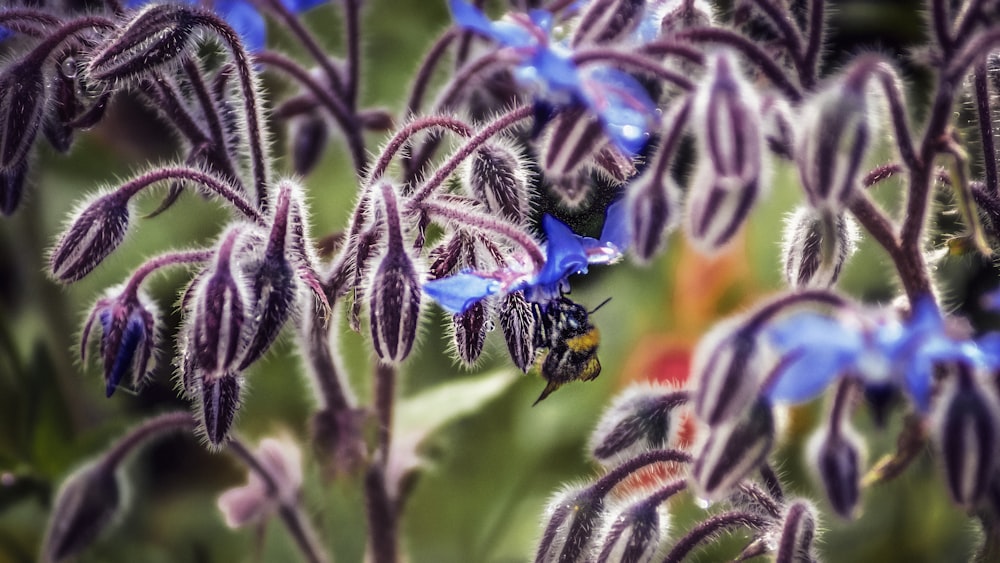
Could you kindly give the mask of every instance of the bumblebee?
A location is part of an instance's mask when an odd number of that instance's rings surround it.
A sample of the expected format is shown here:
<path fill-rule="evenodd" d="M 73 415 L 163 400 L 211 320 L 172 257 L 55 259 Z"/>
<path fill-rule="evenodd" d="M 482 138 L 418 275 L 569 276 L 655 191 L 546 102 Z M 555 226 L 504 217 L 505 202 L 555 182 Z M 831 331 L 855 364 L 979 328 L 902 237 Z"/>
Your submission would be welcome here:
<path fill-rule="evenodd" d="M 597 353 L 600 337 L 599 330 L 589 321 L 589 315 L 598 309 L 603 303 L 591 312 L 564 296 L 560 296 L 543 304 L 535 304 L 533 308 L 535 324 L 533 338 L 533 343 L 536 350 L 546 349 L 538 361 L 542 376 L 548 383 L 534 405 L 543 400 L 561 386 L 572 381 L 587 381 L 595 379 L 601 373 L 601 365 Z"/>

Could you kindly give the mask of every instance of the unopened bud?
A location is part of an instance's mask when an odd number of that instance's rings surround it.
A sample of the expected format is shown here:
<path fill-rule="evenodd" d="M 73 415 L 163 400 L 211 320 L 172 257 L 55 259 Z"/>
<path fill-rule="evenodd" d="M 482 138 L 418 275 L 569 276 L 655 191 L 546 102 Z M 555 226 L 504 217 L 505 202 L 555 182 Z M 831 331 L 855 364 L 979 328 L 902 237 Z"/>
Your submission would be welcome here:
<path fill-rule="evenodd" d="M 669 524 L 669 514 L 664 507 L 662 499 L 654 498 L 647 500 L 641 500 L 626 506 L 618 511 L 612 511 L 605 519 L 610 528 L 602 535 L 597 556 L 596 563 L 649 563 L 659 551 L 666 537 Z"/>
<path fill-rule="evenodd" d="M 0 214 L 11 216 L 17 208 L 22 198 L 24 190 L 27 171 L 27 161 L 23 161 L 18 165 L 8 169 L 0 169 Z"/>
<path fill-rule="evenodd" d="M 645 2 L 641 0 L 592 0 L 586 7 L 574 32 L 571 44 L 575 47 L 588 44 L 599 44 L 612 43 L 625 38 L 638 26 L 642 19 L 644 10 Z"/>
<path fill-rule="evenodd" d="M 96 80 L 114 83 L 127 83 L 154 72 L 161 71 L 180 60 L 179 56 L 190 48 L 195 22 L 188 11 L 169 4 L 162 4 L 138 11 L 135 17 L 122 28 L 116 36 L 110 39 L 90 57 L 86 71 L 89 77 Z"/>
<path fill-rule="evenodd" d="M 534 364 L 536 353 L 536 348 L 534 344 L 535 320 L 531 304 L 527 302 L 522 290 L 508 294 L 502 298 L 499 313 L 500 323 L 511 359 L 518 368 L 526 374 Z"/>
<path fill-rule="evenodd" d="M 530 199 L 527 184 L 527 172 L 519 155 L 513 149 L 495 143 L 485 145 L 475 152 L 469 163 L 467 185 L 471 196 L 483 204 L 490 213 L 498 214 L 515 223 L 524 223 L 530 211 Z"/>
<path fill-rule="evenodd" d="M 949 366 L 949 371 L 943 383 L 941 395 L 936 398 L 932 415 L 932 435 L 940 451 L 948 487 L 953 499 L 961 505 L 972 506 L 982 497 L 997 469 L 1000 455 L 1000 405 L 995 384 L 981 381 L 971 366 L 962 363 Z"/>
<path fill-rule="evenodd" d="M 595 153 L 607 142 L 600 120 L 580 107 L 566 110 L 557 115 L 549 126 L 550 132 L 542 144 L 541 166 L 547 177 L 558 178 L 566 178 L 572 176 L 590 162 Z"/>
<path fill-rule="evenodd" d="M 742 318 L 720 323 L 701 339 L 695 351 L 692 366 L 692 373 L 695 379 L 696 391 L 694 405 L 695 413 L 704 423 L 715 426 L 735 418 L 748 409 L 758 395 L 764 378 L 764 366 L 756 336 L 744 324 Z"/>
<path fill-rule="evenodd" d="M 207 374 L 202 378 L 200 393 L 200 408 L 205 435 L 212 446 L 220 446 L 225 442 L 240 404 L 240 395 L 242 384 L 242 378 L 238 373 L 228 372 L 220 375 Z"/>
<path fill-rule="evenodd" d="M 631 248 L 635 257 L 641 262 L 647 262 L 657 255 L 664 245 L 667 233 L 677 224 L 680 214 L 680 188 L 668 174 L 657 174 L 655 169 L 647 169 L 642 175 L 631 183 L 628 189 L 628 222 L 631 234 Z"/>
<path fill-rule="evenodd" d="M 129 198 L 120 192 L 110 192 L 93 198 L 81 207 L 51 252 L 49 260 L 49 269 L 54 278 L 63 283 L 75 282 L 88 274 L 119 246 L 124 239 L 130 222 Z"/>
<path fill-rule="evenodd" d="M 454 345 L 458 356 L 464 365 L 471 366 L 477 361 L 483 349 L 486 337 L 488 317 L 488 313 L 485 304 L 481 301 L 476 303 L 463 313 L 452 316 L 452 320 L 454 327 Z"/>
<path fill-rule="evenodd" d="M 860 483 L 863 452 L 860 440 L 846 422 L 842 420 L 829 424 L 818 431 L 809 444 L 809 458 L 817 471 L 827 496 L 835 512 L 843 518 L 851 518 L 860 499 Z"/>
<path fill-rule="evenodd" d="M 666 12 L 660 21 L 661 33 L 664 37 L 668 37 L 676 33 L 690 28 L 711 27 L 714 19 L 711 6 L 703 0 L 677 2 L 674 8 Z"/>
<path fill-rule="evenodd" d="M 695 460 L 692 473 L 692 480 L 700 498 L 716 500 L 724 497 L 736 484 L 756 469 L 766 458 L 774 442 L 775 436 L 775 424 L 770 405 L 759 399 L 750 409 L 739 418 L 727 422 L 711 429 L 708 438 Z"/>
<path fill-rule="evenodd" d="M 550 192 L 556 196 L 563 207 L 570 210 L 577 210 L 583 208 L 591 198 L 594 188 L 590 173 L 584 170 L 580 170 L 568 176 L 562 177 L 551 177 L 548 186 Z"/>
<path fill-rule="evenodd" d="M 590 487 L 572 487 L 558 493 L 546 508 L 545 526 L 535 559 L 535 563 L 575 562 L 581 560 L 588 555 L 596 533 L 602 527 L 604 512 L 604 499 Z"/>
<path fill-rule="evenodd" d="M 245 306 L 247 299 L 238 270 L 232 269 L 233 251 L 240 233 L 237 227 L 224 233 L 213 267 L 196 281 L 191 323 L 197 369 L 204 370 L 210 373 L 221 373 L 234 367 L 242 342 L 242 331 L 246 318 Z"/>
<path fill-rule="evenodd" d="M 591 438 L 589 448 L 596 460 L 604 466 L 614 465 L 623 460 L 630 459 L 643 452 L 670 447 L 677 439 L 688 396 L 686 392 L 676 392 L 666 387 L 641 385 L 633 385 L 620 394 L 602 416 Z"/>
<path fill-rule="evenodd" d="M 111 523 L 120 507 L 120 489 L 114 468 L 100 460 L 88 464 L 77 470 L 64 481 L 57 494 L 42 549 L 42 560 L 55 562 L 74 556 L 92 543 Z"/>
<path fill-rule="evenodd" d="M 293 168 L 296 174 L 304 176 L 308 174 L 313 170 L 320 160 L 326 147 L 329 136 L 329 127 L 325 119 L 318 115 L 310 115 L 295 120 L 290 135 L 292 143 L 291 152 Z"/>
<path fill-rule="evenodd" d="M 816 560 L 813 549 L 813 545 L 816 534 L 816 510 L 809 502 L 798 500 L 791 503 L 785 511 L 782 526 L 774 559 L 776 563 L 809 563 Z"/>
<path fill-rule="evenodd" d="M 843 265 L 856 249 L 858 230 L 856 224 L 844 213 L 835 214 L 825 211 L 818 211 L 804 206 L 799 208 L 788 218 L 784 235 L 783 254 L 784 272 L 787 283 L 795 289 L 816 288 L 824 289 L 831 287 L 839 277 Z"/>
<path fill-rule="evenodd" d="M 45 109 L 48 98 L 44 75 L 40 66 L 33 61 L 29 60 L 11 66 L 0 75 L 0 153 L 0 211 L 5 215 L 13 214 L 21 200 L 27 168 L 28 155 L 43 121 Z"/>
<path fill-rule="evenodd" d="M 146 296 L 116 287 L 110 289 L 106 297 L 99 299 L 85 325 L 81 339 L 81 360 L 86 361 L 87 346 L 94 320 L 98 320 L 101 329 L 100 350 L 103 363 L 106 395 L 110 398 L 125 375 L 131 375 L 134 388 L 140 386 L 151 368 L 153 353 L 155 349 L 155 325 L 158 314 L 155 306 Z"/>

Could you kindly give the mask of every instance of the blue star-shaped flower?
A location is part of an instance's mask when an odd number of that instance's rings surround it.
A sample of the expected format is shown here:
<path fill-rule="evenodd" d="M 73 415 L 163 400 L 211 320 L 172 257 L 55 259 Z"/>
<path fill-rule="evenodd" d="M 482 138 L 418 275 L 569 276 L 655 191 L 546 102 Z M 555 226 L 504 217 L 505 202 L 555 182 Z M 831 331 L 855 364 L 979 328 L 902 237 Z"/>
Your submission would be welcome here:
<path fill-rule="evenodd" d="M 620 259 L 627 246 L 628 238 L 624 200 L 620 200 L 608 206 L 602 232 L 599 239 L 577 235 L 566 224 L 547 214 L 543 217 L 542 227 L 547 239 L 545 250 L 545 262 L 538 270 L 511 268 L 506 268 L 491 272 L 465 271 L 453 276 L 430 281 L 424 284 L 424 292 L 452 314 L 462 314 L 478 301 L 490 296 L 524 290 L 531 301 L 542 301 L 557 295 L 564 287 L 569 276 L 578 273 L 586 273 L 590 264 L 608 264 Z"/>
<path fill-rule="evenodd" d="M 606 133 L 618 148 L 630 156 L 638 153 L 648 140 L 650 124 L 656 107 L 645 90 L 633 77 L 616 69 L 604 67 L 578 68 L 572 60 L 571 51 L 551 39 L 552 14 L 541 10 L 534 10 L 527 14 L 510 14 L 508 20 L 490 21 L 480 10 L 463 0 L 450 0 L 450 6 L 456 23 L 463 28 L 478 32 L 510 50 L 517 62 L 515 74 L 519 81 L 536 89 L 537 101 L 550 106 L 584 106 L 600 119 Z"/>

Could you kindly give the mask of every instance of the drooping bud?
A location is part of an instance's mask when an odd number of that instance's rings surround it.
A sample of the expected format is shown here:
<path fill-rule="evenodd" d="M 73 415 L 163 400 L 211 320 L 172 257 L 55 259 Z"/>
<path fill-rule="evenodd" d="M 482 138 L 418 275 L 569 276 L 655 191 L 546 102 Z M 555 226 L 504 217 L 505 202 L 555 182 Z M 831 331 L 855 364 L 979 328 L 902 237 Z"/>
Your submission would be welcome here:
<path fill-rule="evenodd" d="M 583 45 L 613 43 L 626 37 L 633 32 L 642 20 L 644 9 L 646 2 L 639 0 L 593 0 L 587 5 L 574 32 L 571 44 L 574 48 Z"/>
<path fill-rule="evenodd" d="M 56 244 L 49 257 L 49 269 L 54 278 L 63 283 L 72 283 L 86 276 L 121 244 L 125 237 L 130 222 L 129 198 L 120 192 L 111 192 L 93 197 L 89 202 L 85 203 L 69 222 L 69 226 Z"/>
<path fill-rule="evenodd" d="M 775 436 L 775 424 L 770 405 L 759 399 L 751 408 L 740 417 L 710 429 L 709 436 L 695 460 L 692 473 L 692 481 L 699 497 L 711 500 L 717 500 L 725 496 L 735 485 L 758 467 L 766 458 L 774 442 Z"/>
<path fill-rule="evenodd" d="M 950 372 L 943 382 L 941 394 L 935 400 L 931 421 L 933 438 L 941 454 L 947 484 L 953 499 L 963 506 L 973 506 L 982 497 L 997 469 L 1000 456 L 1000 402 L 995 385 L 980 380 L 973 367 L 962 363 L 947 366 Z"/>
<path fill-rule="evenodd" d="M 766 187 L 762 128 L 758 110 L 759 104 L 755 89 L 737 72 L 738 64 L 725 52 L 710 57 L 706 79 L 699 87 L 694 98 L 692 129 L 698 137 L 699 156 L 688 199 L 687 232 L 692 242 L 704 252 L 714 252 L 727 243 L 744 223 L 753 205 Z"/>
<path fill-rule="evenodd" d="M 200 412 L 205 435 L 212 446 L 220 446 L 225 442 L 240 404 L 240 395 L 242 384 L 242 377 L 236 372 L 227 372 L 222 374 L 205 374 L 201 381 L 200 398 Z"/>
<path fill-rule="evenodd" d="M 385 211 L 385 222 L 387 229 L 386 253 L 381 259 L 370 284 L 370 316 L 371 332 L 376 352 L 381 359 L 388 362 L 400 362 L 409 355 L 415 338 L 419 318 L 422 292 L 416 269 L 404 246 L 401 221 L 398 210 L 395 190 L 390 184 L 382 184 L 382 199 Z"/>
<path fill-rule="evenodd" d="M 114 467 L 109 467 L 102 459 L 88 464 L 78 469 L 64 481 L 57 494 L 51 516 L 42 546 L 42 561 L 61 561 L 77 554 L 92 543 L 111 523 L 120 507 L 120 488 Z"/>
<path fill-rule="evenodd" d="M 453 315 L 452 321 L 454 326 L 454 345 L 459 358 L 465 366 L 471 366 L 477 361 L 484 347 L 487 331 L 488 313 L 485 304 L 481 301 L 471 306 L 468 310 L 461 314 Z"/>
<path fill-rule="evenodd" d="M 293 126 L 290 135 L 292 144 L 291 151 L 293 169 L 295 173 L 304 176 L 309 174 L 319 162 L 326 147 L 329 137 L 329 126 L 324 118 L 320 115 L 308 115 L 293 121 Z"/>
<path fill-rule="evenodd" d="M 702 338 L 695 350 L 692 366 L 692 372 L 697 387 L 694 404 L 695 413 L 704 423 L 715 426 L 735 418 L 748 409 L 758 395 L 764 378 L 765 364 L 760 352 L 756 334 L 740 319 L 720 323 Z"/>
<path fill-rule="evenodd" d="M 776 563 L 810 563 L 816 560 L 813 549 L 813 545 L 816 534 L 816 512 L 814 507 L 805 500 L 796 500 L 790 504 L 785 511 L 774 559 Z"/>
<path fill-rule="evenodd" d="M 594 190 L 594 186 L 590 173 L 584 170 L 580 170 L 570 175 L 563 177 L 553 177 L 548 185 L 550 192 L 557 196 L 560 204 L 568 210 L 577 210 L 583 208 L 589 201 Z"/>
<path fill-rule="evenodd" d="M 135 17 L 122 28 L 115 37 L 109 39 L 91 55 L 86 70 L 88 76 L 95 80 L 118 84 L 128 83 L 151 73 L 165 70 L 180 60 L 179 56 L 188 50 L 191 45 L 196 22 L 188 9 L 179 9 L 176 5 L 159 4 L 137 12 Z"/>
<path fill-rule="evenodd" d="M 783 98 L 773 95 L 764 97 L 761 103 L 762 125 L 765 142 L 772 153 L 790 160 L 794 158 L 795 147 L 793 117 L 792 111 L 788 104 Z"/>
<path fill-rule="evenodd" d="M 597 553 L 596 563 L 649 563 L 659 551 L 666 539 L 669 522 L 669 515 L 659 495 L 655 495 L 650 499 L 644 499 L 626 506 L 619 510 L 612 510 L 605 520 L 609 527 L 605 533 L 601 535 Z"/>
<path fill-rule="evenodd" d="M 685 405 L 688 401 L 688 394 L 660 386 L 634 385 L 619 394 L 607 411 L 603 414 L 590 440 L 589 449 L 596 460 L 604 466 L 613 466 L 646 451 L 671 447 L 676 442 Z"/>
<path fill-rule="evenodd" d="M 836 513 L 844 518 L 851 519 L 860 499 L 860 484 L 863 453 L 860 440 L 846 421 L 832 422 L 819 430 L 809 442 L 809 458 L 818 474 L 831 505 Z"/>
<path fill-rule="evenodd" d="M 696 0 L 676 3 L 673 8 L 668 10 L 663 16 L 660 23 L 661 33 L 664 37 L 668 37 L 676 33 L 690 28 L 711 27 L 714 19 L 711 5 L 703 0 Z"/>
<path fill-rule="evenodd" d="M 567 178 L 572 176 L 591 160 L 593 156 L 607 141 L 600 120 L 581 107 L 566 110 L 557 115 L 549 126 L 550 132 L 542 144 L 541 153 L 541 164 L 546 176 L 550 178 Z"/>
<path fill-rule="evenodd" d="M 530 211 L 530 196 L 527 183 L 527 171 L 523 164 L 523 160 L 513 149 L 497 143 L 487 143 L 477 150 L 469 162 L 466 185 L 471 196 L 484 205 L 489 213 L 498 214 L 517 224 L 524 223 Z"/>
<path fill-rule="evenodd" d="M 81 360 L 86 362 L 89 337 L 95 320 L 99 321 L 102 332 L 99 346 L 103 365 L 106 394 L 109 398 L 126 375 L 131 375 L 133 387 L 139 387 L 151 370 L 153 354 L 156 346 L 155 320 L 158 315 L 155 305 L 144 295 L 137 293 L 136 288 L 127 287 L 112 287 L 95 305 L 85 324 L 81 338 Z"/>
<path fill-rule="evenodd" d="M 632 255 L 644 263 L 655 257 L 664 246 L 667 233 L 677 225 L 680 214 L 680 205 L 681 195 L 679 187 L 669 174 L 659 174 L 651 167 L 629 185 L 627 195 Z"/>
<path fill-rule="evenodd" d="M 26 160 L 19 165 L 9 169 L 0 169 L 0 214 L 7 215 L 11 215 L 17 208 L 22 198 L 23 194 L 28 167 Z"/>
<path fill-rule="evenodd" d="M 42 129 L 53 148 L 62 153 L 68 152 L 72 143 L 73 135 L 73 128 L 70 124 L 82 108 L 78 98 L 76 74 L 78 70 L 76 60 L 73 55 L 69 55 L 57 64 L 51 82 L 52 98 L 52 109 Z"/>
<path fill-rule="evenodd" d="M 836 211 L 844 207 L 859 184 L 861 167 L 867 155 L 871 138 L 875 135 L 870 124 L 866 88 L 868 70 L 864 60 L 837 81 L 805 102 L 802 109 L 801 134 L 797 136 L 796 158 L 800 179 L 812 206 Z"/>
<path fill-rule="evenodd" d="M 827 212 L 820 212 L 808 207 L 798 207 L 788 219 L 784 234 L 783 251 L 784 273 L 787 283 L 795 289 L 818 288 L 823 289 L 831 287 L 837 280 L 843 265 L 856 249 L 858 230 L 854 221 L 844 213 L 834 214 Z"/>
<path fill-rule="evenodd" d="M 15 211 L 21 199 L 27 167 L 28 155 L 43 121 L 48 97 L 44 76 L 41 66 L 29 56 L 28 60 L 9 66 L 0 76 L 0 182 L 0 214 L 9 215 Z"/>
<path fill-rule="evenodd" d="M 545 526 L 535 559 L 535 563 L 575 562 L 580 560 L 589 554 L 595 534 L 602 526 L 604 513 L 604 498 L 590 487 L 571 487 L 557 494 L 547 506 L 544 520 Z"/>
<path fill-rule="evenodd" d="M 522 290 L 505 295 L 501 300 L 499 312 L 500 323 L 511 359 L 518 368 L 525 373 L 529 371 L 535 362 L 536 348 L 534 344 L 535 326 L 536 320 L 530 304 L 526 299 Z"/>
<path fill-rule="evenodd" d="M 241 229 L 237 227 L 226 231 L 218 248 L 214 265 L 195 282 L 193 305 L 189 321 L 193 327 L 191 336 L 194 347 L 194 360 L 197 369 L 212 374 L 222 373 L 234 366 L 242 343 L 242 332 L 246 317 L 246 284 L 233 264 L 233 254 Z"/>

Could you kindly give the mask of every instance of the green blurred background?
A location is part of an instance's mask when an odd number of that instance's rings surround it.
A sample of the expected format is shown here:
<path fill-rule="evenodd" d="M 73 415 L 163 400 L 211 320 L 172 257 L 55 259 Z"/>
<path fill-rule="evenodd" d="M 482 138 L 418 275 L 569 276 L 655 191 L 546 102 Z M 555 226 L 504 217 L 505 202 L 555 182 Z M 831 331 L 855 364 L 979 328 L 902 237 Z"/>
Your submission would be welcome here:
<path fill-rule="evenodd" d="M 422 563 L 531 561 L 545 500 L 562 485 L 596 475 L 585 455 L 585 441 L 609 399 L 627 382 L 662 377 L 683 366 L 690 348 L 712 319 L 745 308 L 760 296 L 779 290 L 779 242 L 784 214 L 802 199 L 793 170 L 776 165 L 772 191 L 731 253 L 714 261 L 700 260 L 684 249 L 680 235 L 671 237 L 670 251 L 645 269 L 626 263 L 596 271 L 574 284 L 574 299 L 591 307 L 610 297 L 614 298 L 593 317 L 603 333 L 600 356 L 605 371 L 594 383 L 569 385 L 535 408 L 530 406 L 544 384 L 536 374 L 518 377 L 509 388 L 474 413 L 450 425 L 423 448 L 429 462 L 413 492 L 402 523 L 404 552 L 409 561 Z M 120 392 L 106 400 L 98 368 L 79 365 L 77 341 L 81 322 L 103 288 L 120 282 L 142 259 L 163 250 L 213 240 L 226 214 L 189 193 L 165 215 L 142 221 L 129 240 L 105 265 L 71 288 L 56 287 L 44 276 L 44 256 L 68 213 L 84 194 L 176 154 L 171 143 L 121 126 L 129 119 L 154 120 L 149 113 L 123 103 L 105 126 L 81 137 L 69 158 L 38 150 L 25 207 L 0 225 L 0 562 L 33 562 L 59 481 L 141 418 L 187 405 L 175 393 L 170 362 L 161 356 L 154 381 L 138 394 Z M 209 453 L 191 437 L 166 437 L 134 458 L 126 470 L 129 502 L 117 525 L 79 558 L 88 562 L 162 562 L 296 561 L 290 538 L 276 520 L 261 529 L 229 530 L 214 505 L 220 491 L 244 482 L 244 470 L 228 455 Z M 975 533 L 970 521 L 948 501 L 931 456 L 926 455 L 899 480 L 866 493 L 862 516 L 851 523 L 825 516 L 820 549 L 826 561 L 960 561 L 968 559 Z M 419 58 L 449 18 L 442 0 L 374 0 L 366 8 L 364 100 L 398 111 Z M 313 398 L 289 337 L 248 373 L 248 392 L 235 429 L 252 444 L 269 435 L 290 434 L 306 444 Z M 895 56 L 922 39 L 920 15 L 914 2 L 839 2 L 832 7 L 829 68 L 838 68 L 849 54 L 873 49 Z M 349 476 L 330 483 L 321 479 L 318 465 L 307 455 L 305 504 L 337 561 L 359 561 L 364 551 L 363 501 L 358 478 Z M 342 228 L 355 197 L 355 182 L 341 142 L 335 139 L 320 169 L 307 179 L 315 238 Z M 448 358 L 443 316 L 435 309 L 424 319 L 419 353 L 405 364 L 400 391 L 405 396 L 471 376 Z M 823 415 L 820 401 L 790 413 L 787 438 L 773 458 L 795 492 L 820 497 L 802 461 L 802 443 Z M 896 294 L 884 253 L 866 243 L 845 271 L 840 288 L 868 302 L 888 302 Z M 956 306 L 985 278 L 986 266 L 964 256 L 940 262 L 946 297 Z M 363 404 L 370 393 L 371 347 L 363 337 L 345 330 L 341 342 L 347 367 Z M 148 284 L 172 336 L 179 320 L 175 304 L 186 275 L 172 271 Z M 324 7 L 309 14 L 309 24 L 334 51 L 340 49 L 341 29 L 336 8 Z M 869 461 L 893 449 L 898 413 L 887 430 L 876 432 L 863 414 L 857 422 L 869 437 Z M 479 371 L 510 366 L 499 331 L 492 332 Z M 675 505 L 674 534 L 704 514 L 686 498 Z M 735 557 L 739 541 L 695 554 L 698 561 Z M 890 181 L 878 188 L 878 196 L 891 206 L 901 186 Z M 292 93 L 271 77 L 272 100 Z M 919 73 L 913 74 L 915 100 L 926 96 Z M 139 207 L 151 211 L 158 201 L 148 196 Z M 372 135 L 368 146 L 373 150 L 381 140 Z M 280 34 L 276 41 L 297 52 Z"/>

